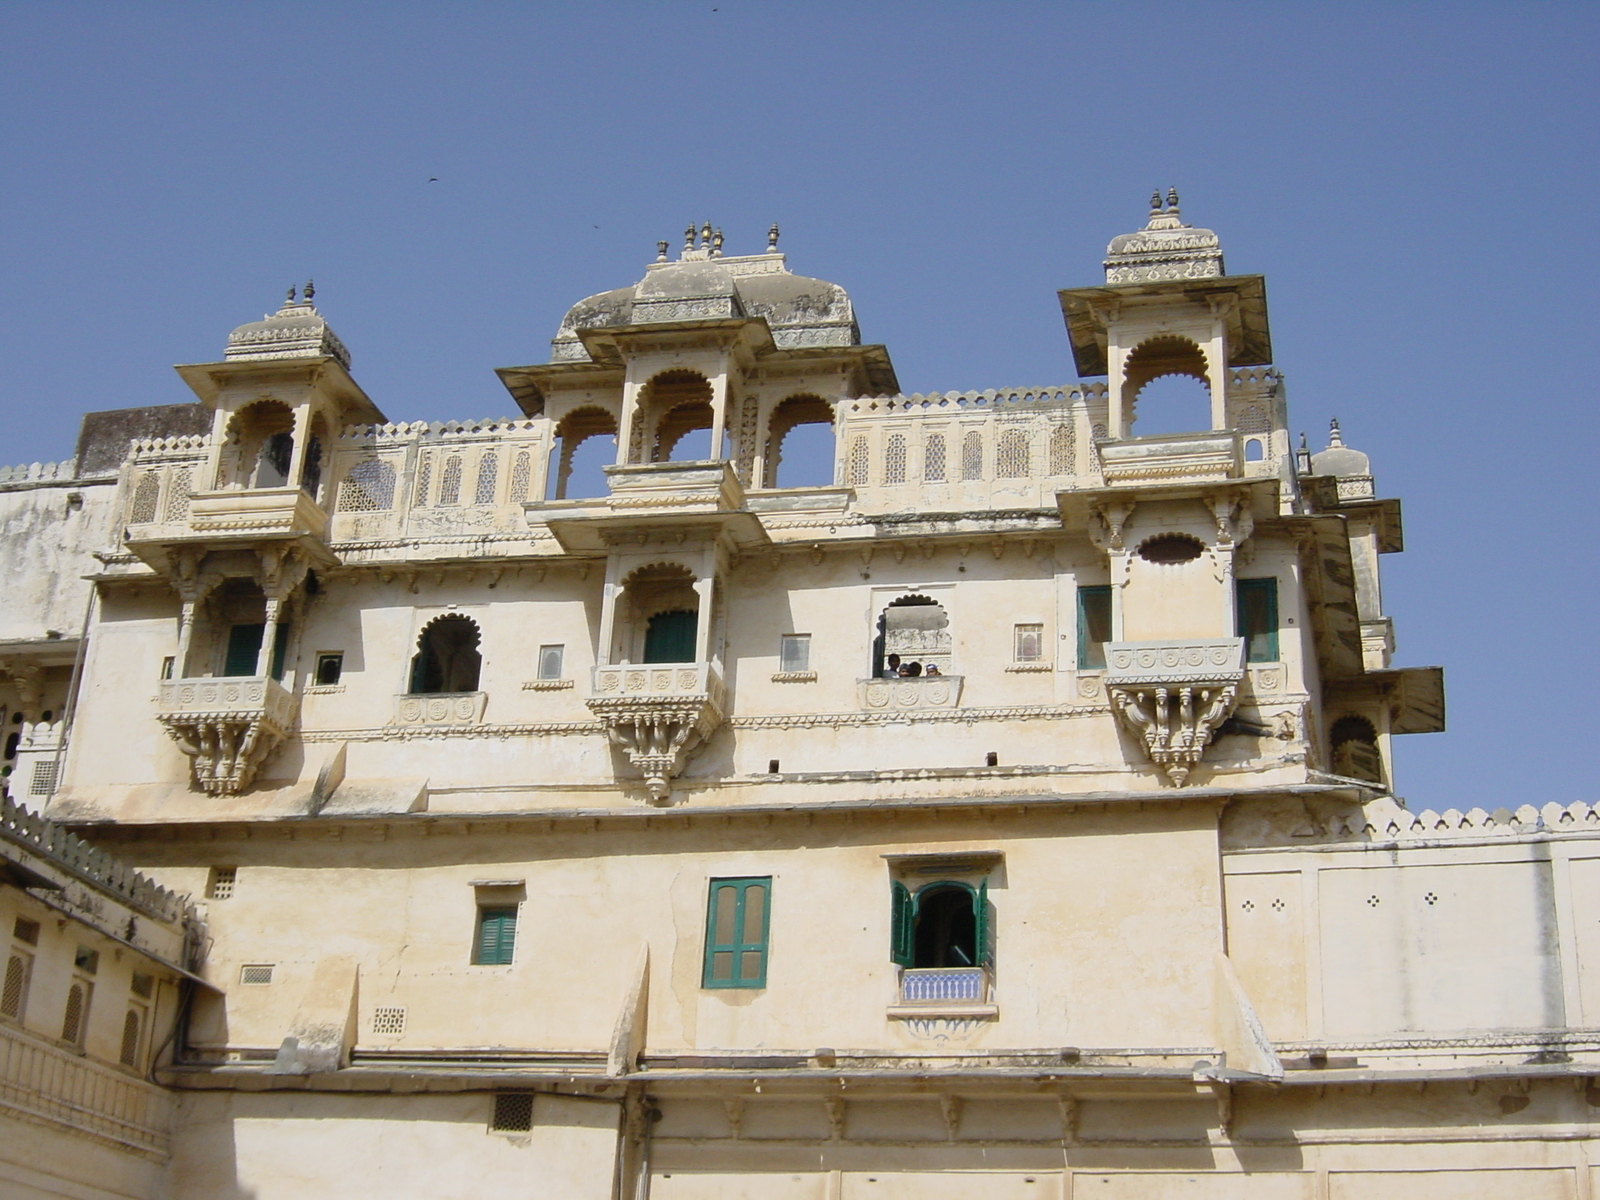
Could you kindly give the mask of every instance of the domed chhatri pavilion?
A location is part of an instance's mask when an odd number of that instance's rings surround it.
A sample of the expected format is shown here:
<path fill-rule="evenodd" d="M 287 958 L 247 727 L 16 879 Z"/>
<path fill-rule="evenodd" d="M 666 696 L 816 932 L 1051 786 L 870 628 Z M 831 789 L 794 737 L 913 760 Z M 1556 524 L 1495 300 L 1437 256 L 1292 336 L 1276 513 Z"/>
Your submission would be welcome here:
<path fill-rule="evenodd" d="M 1058 294 L 1078 383 L 907 396 L 840 286 L 790 273 L 774 227 L 764 253 L 732 257 L 709 224 L 660 249 L 637 284 L 582 299 L 561 319 L 547 361 L 498 371 L 521 413 L 513 419 L 388 424 L 307 288 L 230 337 L 221 360 L 178 367 L 198 404 L 88 415 L 75 459 L 0 473 L 11 585 L 0 599 L 0 718 L 7 722 L 0 928 L 14 930 L 0 1002 L 0 1190 L 9 1196 L 206 1200 L 524 1196 L 603 1200 L 1014 1198 L 1068 1200 L 1589 1200 L 1600 1185 L 1600 814 L 1585 805 L 1411 812 L 1395 789 L 1394 738 L 1444 728 L 1442 671 L 1397 664 L 1379 566 L 1402 547 L 1401 511 L 1336 428 L 1320 453 L 1293 443 L 1261 276 L 1226 274 L 1217 235 L 1185 225 L 1173 192 L 1108 248 L 1103 281 Z M 804 438 L 831 447 L 831 469 L 796 487 Z M 1168 385 L 1189 388 L 1175 428 L 1156 423 Z"/>

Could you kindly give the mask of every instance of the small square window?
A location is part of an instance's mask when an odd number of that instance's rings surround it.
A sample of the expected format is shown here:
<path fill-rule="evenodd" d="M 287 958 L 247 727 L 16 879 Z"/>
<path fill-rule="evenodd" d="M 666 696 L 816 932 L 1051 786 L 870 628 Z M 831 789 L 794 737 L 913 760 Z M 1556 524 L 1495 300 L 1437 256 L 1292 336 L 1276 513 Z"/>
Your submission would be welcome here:
<path fill-rule="evenodd" d="M 564 662 L 564 645 L 558 644 L 540 645 L 538 659 L 538 671 L 537 678 L 541 680 L 558 680 L 563 678 Z"/>
<path fill-rule="evenodd" d="M 1040 662 L 1043 658 L 1043 627 L 1041 623 L 1022 623 L 1014 625 L 1014 661 L 1020 663 Z"/>
<path fill-rule="evenodd" d="M 244 985 L 260 986 L 269 985 L 273 982 L 274 964 L 247 964 L 241 967 L 240 976 L 240 983 Z"/>
<path fill-rule="evenodd" d="M 162 680 L 170 680 L 174 677 L 175 669 L 175 656 L 165 656 L 162 661 L 160 676 Z"/>
<path fill-rule="evenodd" d="M 41 927 L 38 921 L 19 916 L 15 919 L 13 933 L 14 938 L 29 945 L 38 946 Z"/>
<path fill-rule="evenodd" d="M 317 656 L 314 682 L 316 686 L 334 686 L 341 682 L 343 653 L 322 653 Z"/>
<path fill-rule="evenodd" d="M 94 974 L 98 971 L 99 952 L 90 948 L 79 945 L 76 950 L 74 964 L 75 968 L 87 974 Z"/>
<path fill-rule="evenodd" d="M 154 979 L 151 974 L 136 972 L 132 976 L 130 991 L 135 996 L 147 1000 L 152 997 L 154 988 Z"/>
<path fill-rule="evenodd" d="M 207 884 L 206 893 L 207 899 L 222 900 L 230 899 L 234 893 L 237 868 L 229 866 L 218 866 L 211 869 Z"/>
<path fill-rule="evenodd" d="M 495 1132 L 528 1132 L 532 1130 L 534 1103 L 533 1093 L 496 1093 L 491 1128 Z"/>
<path fill-rule="evenodd" d="M 376 1034 L 404 1034 L 406 1024 L 406 1011 L 404 1007 L 387 1006 L 375 1008 L 371 1030 Z"/>
<path fill-rule="evenodd" d="M 802 672 L 810 670 L 809 657 L 811 634 L 788 634 L 782 636 L 780 646 L 780 671 L 785 672 Z"/>

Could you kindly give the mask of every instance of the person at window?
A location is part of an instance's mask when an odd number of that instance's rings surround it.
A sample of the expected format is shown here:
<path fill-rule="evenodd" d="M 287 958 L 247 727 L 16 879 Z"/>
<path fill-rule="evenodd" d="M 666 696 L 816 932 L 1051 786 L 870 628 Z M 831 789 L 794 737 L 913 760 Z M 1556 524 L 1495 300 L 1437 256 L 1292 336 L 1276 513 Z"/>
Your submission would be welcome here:
<path fill-rule="evenodd" d="M 921 663 L 914 662 L 903 665 L 902 669 L 902 674 L 909 677 L 920 677 L 923 671 L 923 667 Z"/>
<path fill-rule="evenodd" d="M 930 677 L 943 675 L 936 663 L 929 663 L 926 668 L 925 675 Z"/>
<path fill-rule="evenodd" d="M 902 674 L 900 656 L 895 653 L 890 653 L 885 660 L 885 665 L 881 675 L 885 678 L 895 678 Z"/>

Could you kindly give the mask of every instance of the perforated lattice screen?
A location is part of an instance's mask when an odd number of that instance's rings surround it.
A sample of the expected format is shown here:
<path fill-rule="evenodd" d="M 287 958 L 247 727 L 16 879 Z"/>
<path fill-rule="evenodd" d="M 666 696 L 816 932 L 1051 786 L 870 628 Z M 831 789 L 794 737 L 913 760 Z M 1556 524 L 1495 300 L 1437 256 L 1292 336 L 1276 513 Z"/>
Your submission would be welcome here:
<path fill-rule="evenodd" d="M 999 478 L 1026 478 L 1030 473 L 1030 448 L 1026 431 L 1019 429 L 1009 429 L 1001 432 L 998 445 L 996 473 Z"/>
<path fill-rule="evenodd" d="M 946 478 L 946 441 L 944 435 L 935 433 L 928 436 L 924 448 L 924 479 L 929 482 L 943 482 Z"/>
<path fill-rule="evenodd" d="M 86 996 L 84 985 L 74 983 L 69 990 L 63 1021 L 62 1040 L 70 1044 L 77 1044 L 81 1037 Z"/>
<path fill-rule="evenodd" d="M 498 470 L 498 456 L 495 451 L 489 450 L 484 452 L 479 461 L 474 500 L 475 505 L 488 505 L 494 502 Z"/>
<path fill-rule="evenodd" d="M 119 1057 L 119 1061 L 126 1066 L 135 1068 L 138 1064 L 138 1055 L 142 1025 L 142 1013 L 137 1009 L 130 1009 L 124 1019 Z"/>
<path fill-rule="evenodd" d="M 531 455 L 525 450 L 518 453 L 513 463 L 508 500 L 512 503 L 521 503 L 527 500 L 531 479 Z"/>
<path fill-rule="evenodd" d="M 372 1031 L 377 1034 L 399 1034 L 404 1032 L 406 1023 L 406 1009 L 402 1007 L 379 1007 L 374 1010 L 372 1025 Z"/>
<path fill-rule="evenodd" d="M 272 964 L 255 964 L 242 966 L 240 976 L 240 983 L 248 985 L 264 985 L 272 983 L 274 968 Z"/>
<path fill-rule="evenodd" d="M 906 482 L 906 472 L 907 456 L 905 435 L 893 434 L 887 440 L 885 455 L 883 482 L 887 484 L 899 484 Z"/>
<path fill-rule="evenodd" d="M 529 1132 L 532 1126 L 534 1096 L 530 1093 L 497 1093 L 495 1099 L 491 1128 L 495 1132 Z"/>
<path fill-rule="evenodd" d="M 0 989 L 0 1015 L 20 1020 L 29 964 L 23 955 L 12 955 L 8 961 L 3 985 Z"/>

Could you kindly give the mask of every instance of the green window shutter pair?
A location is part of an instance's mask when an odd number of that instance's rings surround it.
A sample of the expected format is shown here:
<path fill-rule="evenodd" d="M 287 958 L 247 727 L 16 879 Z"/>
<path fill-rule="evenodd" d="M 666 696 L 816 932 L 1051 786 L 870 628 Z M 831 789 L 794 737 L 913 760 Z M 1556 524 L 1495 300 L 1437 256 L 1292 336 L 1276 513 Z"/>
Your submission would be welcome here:
<path fill-rule="evenodd" d="M 770 917 L 771 877 L 713 879 L 710 884 L 703 982 L 704 988 L 763 988 L 766 982 Z"/>
<path fill-rule="evenodd" d="M 1080 670 L 1100 670 L 1106 667 L 1105 644 L 1113 639 L 1112 620 L 1113 591 L 1109 585 L 1081 586 L 1077 590 L 1077 665 Z"/>
<path fill-rule="evenodd" d="M 222 674 L 229 677 L 246 677 L 255 675 L 261 649 L 265 634 L 265 623 L 234 624 L 230 629 L 227 649 Z M 273 678 L 281 680 L 284 673 L 290 627 L 288 622 L 280 622 L 275 627 L 269 671 Z"/>
<path fill-rule="evenodd" d="M 643 658 L 643 663 L 682 663 L 696 661 L 696 638 L 698 617 L 695 612 L 687 610 L 675 610 L 656 614 L 650 618 L 647 626 Z"/>
<path fill-rule="evenodd" d="M 1246 660 L 1252 663 L 1277 662 L 1280 656 L 1279 641 L 1278 589 L 1276 578 L 1252 578 L 1236 580 L 1236 635 L 1246 640 Z"/>
<path fill-rule="evenodd" d="M 917 899 L 904 884 L 897 880 L 891 880 L 891 961 L 901 967 L 914 967 L 915 961 Z M 974 940 L 977 956 L 977 965 L 991 966 L 993 957 L 990 946 L 987 889 L 988 885 L 985 877 L 975 891 L 964 884 L 955 885 L 971 893 L 975 931 Z"/>
<path fill-rule="evenodd" d="M 480 908 L 478 936 L 475 947 L 474 962 L 480 965 L 509 965 L 513 962 L 514 956 L 517 910 L 516 906 Z"/>

